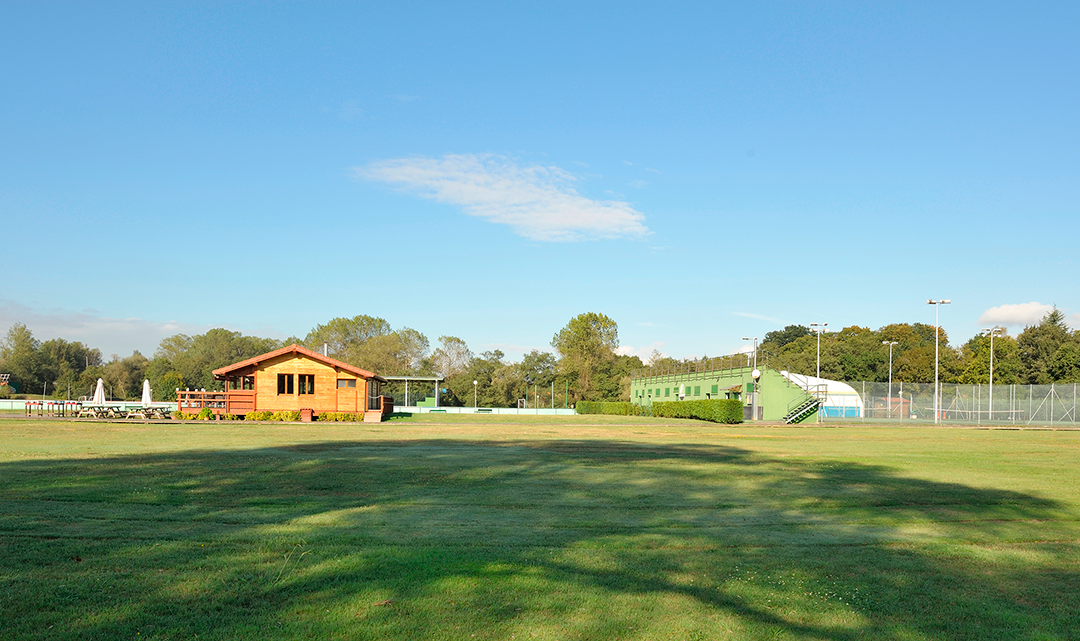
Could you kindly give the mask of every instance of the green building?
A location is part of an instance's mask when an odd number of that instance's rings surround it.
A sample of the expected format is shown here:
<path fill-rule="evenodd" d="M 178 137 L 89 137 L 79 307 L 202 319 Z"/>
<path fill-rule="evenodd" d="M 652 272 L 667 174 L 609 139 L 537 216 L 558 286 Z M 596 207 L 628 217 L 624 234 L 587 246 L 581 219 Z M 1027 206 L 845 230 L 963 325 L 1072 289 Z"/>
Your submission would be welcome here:
<path fill-rule="evenodd" d="M 807 389 L 793 381 L 772 366 L 771 362 L 760 362 L 757 367 L 759 375 L 755 382 L 754 365 L 744 353 L 704 360 L 694 364 L 680 364 L 674 368 L 650 368 L 636 372 L 631 381 L 631 403 L 648 406 L 655 402 L 733 398 L 743 400 L 745 407 L 744 416 L 752 421 L 753 407 L 757 408 L 757 420 L 796 423 L 815 419 L 817 411 L 823 400 L 823 392 L 815 388 Z"/>

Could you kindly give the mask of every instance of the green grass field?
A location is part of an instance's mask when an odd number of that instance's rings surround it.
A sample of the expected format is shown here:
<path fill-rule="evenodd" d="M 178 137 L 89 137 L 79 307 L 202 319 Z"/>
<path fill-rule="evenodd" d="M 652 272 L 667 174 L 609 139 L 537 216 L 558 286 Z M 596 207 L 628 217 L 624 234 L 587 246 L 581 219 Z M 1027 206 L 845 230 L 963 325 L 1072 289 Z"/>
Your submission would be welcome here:
<path fill-rule="evenodd" d="M 676 639 L 969 640 L 1080 639 L 1080 432 L 850 427 L 767 428 L 618 417 L 428 417 L 371 425 L 118 424 L 0 418 L 0 639 Z"/>

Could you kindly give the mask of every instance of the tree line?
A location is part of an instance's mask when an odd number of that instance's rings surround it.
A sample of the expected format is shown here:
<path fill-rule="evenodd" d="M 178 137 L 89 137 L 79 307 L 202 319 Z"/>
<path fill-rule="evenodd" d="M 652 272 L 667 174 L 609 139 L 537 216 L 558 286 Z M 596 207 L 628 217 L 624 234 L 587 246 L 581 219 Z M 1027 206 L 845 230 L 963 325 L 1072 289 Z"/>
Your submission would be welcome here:
<path fill-rule="evenodd" d="M 552 339 L 553 352 L 533 350 L 514 363 L 499 349 L 475 354 L 461 337 L 440 336 L 434 350 L 425 334 L 406 326 L 395 330 L 385 319 L 366 315 L 335 318 L 313 328 L 304 338 L 292 337 L 282 340 L 250 336 L 217 327 L 195 337 L 180 333 L 163 339 L 150 359 L 136 351 L 130 357 L 103 362 L 100 350 L 58 339 L 40 342 L 24 324 L 13 325 L 0 343 L 0 373 L 9 373 L 12 382 L 23 395 L 75 398 L 91 395 L 98 378 L 103 378 L 109 398 L 130 399 L 140 396 L 144 378 L 150 380 L 155 400 L 174 400 L 176 389 L 222 390 L 222 382 L 213 380 L 212 370 L 295 343 L 384 376 L 442 376 L 440 404 L 510 407 L 527 398 L 529 405 L 574 403 L 580 400 L 612 400 L 628 396 L 631 372 L 644 366 L 638 357 L 615 354 L 619 345 L 617 323 L 603 314 L 587 313 L 574 317 Z M 13 387 L 3 387 L 0 394 L 10 395 Z"/>
<path fill-rule="evenodd" d="M 820 364 L 822 377 L 835 380 L 878 382 L 887 382 L 889 375 L 889 349 L 892 342 L 892 380 L 918 383 L 933 382 L 934 376 L 935 326 L 916 323 L 887 325 L 876 330 L 857 326 L 846 327 L 837 332 L 823 333 L 820 337 Z M 993 338 L 994 384 L 1040 384 L 1080 382 L 1080 331 L 1069 330 L 1063 313 L 1055 308 L 1046 314 L 1039 323 L 1027 327 L 1015 338 L 999 327 Z M 945 331 L 939 329 L 939 377 L 945 383 L 976 384 L 989 382 L 991 338 L 988 333 L 979 333 L 960 345 L 951 346 Z M 814 375 L 817 365 L 818 337 L 809 327 L 790 325 L 783 329 L 767 333 L 758 348 L 776 355 L 795 372 Z"/>
<path fill-rule="evenodd" d="M 475 354 L 462 338 L 441 335 L 434 350 L 425 334 L 406 326 L 395 330 L 385 319 L 366 315 L 335 318 L 313 328 L 306 336 L 281 340 L 251 336 L 220 328 L 195 336 L 177 334 L 163 339 L 150 359 L 135 351 L 131 356 L 104 361 L 99 349 L 58 338 L 40 342 L 24 324 L 14 324 L 0 343 L 0 373 L 8 373 L 13 385 L 0 387 L 0 395 L 10 395 L 16 387 L 24 395 L 72 398 L 91 395 L 98 378 L 104 379 L 108 396 L 118 399 L 139 398 L 143 380 L 149 378 L 156 400 L 175 400 L 175 389 L 221 389 L 221 382 L 213 380 L 212 370 L 294 343 L 384 376 L 442 376 L 440 404 L 512 407 L 521 399 L 542 405 L 628 399 L 631 375 L 645 366 L 637 356 L 620 355 L 617 323 L 602 313 L 584 313 L 574 317 L 551 338 L 552 351 L 533 350 L 514 363 L 497 349 Z M 876 330 L 855 326 L 820 335 L 821 375 L 834 380 L 886 382 L 889 375 L 889 344 L 893 343 L 892 372 L 893 381 L 926 382 L 933 381 L 935 326 L 917 323 L 887 325 Z M 1055 308 L 1037 324 L 1026 328 L 1015 338 L 1003 332 L 993 340 L 995 384 L 1036 384 L 1080 382 L 1080 332 L 1068 329 L 1063 313 Z M 980 333 L 961 345 L 952 347 L 944 330 L 938 330 L 942 382 L 985 383 L 989 378 L 990 337 Z M 819 337 L 806 326 L 793 325 L 767 333 L 758 348 L 776 355 L 791 371 L 808 374 L 816 372 Z M 676 360 L 654 352 L 648 365 L 675 368 L 696 359 Z"/>

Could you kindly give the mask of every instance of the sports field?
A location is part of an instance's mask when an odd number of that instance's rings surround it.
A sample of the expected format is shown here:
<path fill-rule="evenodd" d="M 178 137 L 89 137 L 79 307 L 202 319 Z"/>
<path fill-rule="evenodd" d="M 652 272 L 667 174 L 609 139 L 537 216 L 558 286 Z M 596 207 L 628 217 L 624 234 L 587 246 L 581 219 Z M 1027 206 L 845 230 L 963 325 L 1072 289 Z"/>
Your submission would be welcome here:
<path fill-rule="evenodd" d="M 674 639 L 971 640 L 1080 639 L 1080 432 L 870 427 L 754 427 L 619 417 L 441 417 L 370 425 L 118 424 L 0 418 L 0 639 Z"/>

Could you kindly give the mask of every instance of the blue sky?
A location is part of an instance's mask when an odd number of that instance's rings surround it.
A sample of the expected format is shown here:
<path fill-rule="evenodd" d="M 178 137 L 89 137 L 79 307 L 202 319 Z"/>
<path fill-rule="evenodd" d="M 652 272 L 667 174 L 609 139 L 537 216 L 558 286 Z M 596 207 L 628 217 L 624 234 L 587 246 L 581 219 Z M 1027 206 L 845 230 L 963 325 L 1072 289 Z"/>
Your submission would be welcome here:
<path fill-rule="evenodd" d="M 515 359 L 523 350 L 548 347 L 553 334 L 580 312 L 599 311 L 616 319 L 625 351 L 683 356 L 724 353 L 783 325 L 828 322 L 830 328 L 935 321 L 927 298 L 951 298 L 940 320 L 955 342 L 997 322 L 1016 333 L 1055 304 L 1080 327 L 1076 242 L 1080 230 L 1079 11 L 1075 3 L 772 3 L 766 4 L 578 3 L 364 3 L 187 5 L 7 3 L 0 11 L 5 70 L 0 108 L 0 233 L 4 236 L 0 329 L 24 321 L 40 339 L 83 340 L 109 354 L 152 353 L 161 337 L 219 326 L 263 336 L 301 335 L 333 317 L 371 314 L 429 336 L 459 335 L 477 352 L 498 347 Z"/>

